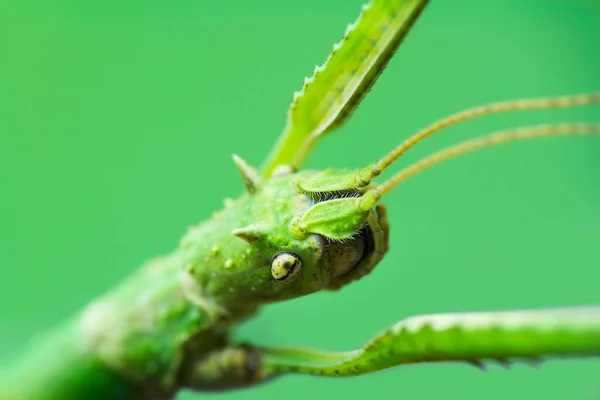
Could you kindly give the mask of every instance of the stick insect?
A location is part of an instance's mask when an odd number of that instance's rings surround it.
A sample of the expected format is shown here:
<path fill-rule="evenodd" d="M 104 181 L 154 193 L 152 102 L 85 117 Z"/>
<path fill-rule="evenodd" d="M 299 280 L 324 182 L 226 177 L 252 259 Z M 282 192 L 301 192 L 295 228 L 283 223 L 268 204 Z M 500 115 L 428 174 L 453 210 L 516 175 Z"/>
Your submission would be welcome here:
<path fill-rule="evenodd" d="M 112 292 L 92 303 L 83 313 L 31 351 L 31 356 L 3 376 L 0 399 L 142 399 L 171 398 L 181 389 L 205 391 L 247 388 L 290 373 L 338 377 L 360 375 L 403 364 L 461 361 L 480 367 L 490 359 L 506 364 L 518 359 L 535 362 L 548 358 L 597 356 L 600 351 L 600 310 L 596 307 L 525 311 L 428 315 L 407 318 L 374 338 L 358 351 L 334 353 L 313 350 L 269 348 L 231 342 L 229 332 L 237 323 L 252 316 L 262 305 L 296 298 L 323 290 L 337 290 L 368 275 L 382 262 L 388 250 L 389 228 L 381 199 L 400 183 L 432 166 L 459 155 L 506 142 L 555 136 L 599 136 L 600 126 L 586 123 L 559 124 L 523 127 L 464 142 L 426 158 L 377 183 L 378 176 L 393 167 L 396 160 L 418 142 L 448 126 L 483 115 L 529 109 L 575 107 L 600 102 L 600 93 L 496 103 L 457 113 L 414 134 L 380 160 L 359 170 L 301 170 L 304 159 L 320 139 L 344 125 L 427 5 L 425 0 L 400 1 L 376 0 L 366 5 L 325 62 L 296 94 L 289 111 L 287 129 L 260 171 L 234 155 L 246 192 L 210 219 L 189 230 L 174 253 L 152 261 Z"/>

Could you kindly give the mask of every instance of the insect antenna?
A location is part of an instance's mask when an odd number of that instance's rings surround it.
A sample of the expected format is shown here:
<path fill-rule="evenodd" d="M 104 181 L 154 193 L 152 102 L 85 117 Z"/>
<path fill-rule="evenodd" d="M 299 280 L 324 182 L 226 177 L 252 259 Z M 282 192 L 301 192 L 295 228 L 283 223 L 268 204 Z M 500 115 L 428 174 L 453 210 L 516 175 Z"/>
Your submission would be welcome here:
<path fill-rule="evenodd" d="M 498 145 L 502 143 L 554 136 L 567 136 L 600 135 L 600 124 L 584 123 L 567 123 L 524 127 L 500 132 L 463 142 L 435 153 L 412 164 L 373 189 L 367 190 L 358 198 L 337 198 L 315 204 L 303 216 L 292 221 L 289 232 L 298 239 L 305 238 L 310 232 L 336 239 L 344 239 L 358 231 L 366 222 L 371 210 L 381 198 L 400 183 L 430 167 L 452 158 L 484 148 Z M 581 106 L 600 102 L 600 92 L 590 94 L 512 101 L 487 105 L 460 112 L 438 121 L 407 139 L 378 162 L 360 170 L 351 172 L 344 177 L 345 181 L 358 188 L 367 187 L 373 179 L 389 166 L 402 154 L 424 138 L 448 126 L 484 115 L 514 110 L 541 109 Z"/>
<path fill-rule="evenodd" d="M 458 112 L 442 119 L 430 125 L 406 139 L 406 140 L 376 163 L 369 166 L 360 172 L 360 180 L 364 182 L 368 182 L 379 175 L 382 171 L 388 167 L 404 153 L 418 143 L 429 136 L 447 127 L 469 120 L 488 115 L 513 111 L 536 110 L 558 108 L 567 108 L 600 103 L 600 92 L 565 96 L 514 100 L 510 101 L 498 102 L 472 108 Z"/>
<path fill-rule="evenodd" d="M 368 191 L 360 200 L 360 209 L 371 209 L 378 200 L 396 186 L 411 177 L 435 165 L 464 154 L 505 143 L 539 138 L 559 136 L 600 136 L 600 124 L 576 123 L 567 124 L 554 124 L 524 127 L 511 130 L 500 131 L 489 135 L 465 141 L 432 154 L 421 159 L 405 168 L 374 189 Z"/>

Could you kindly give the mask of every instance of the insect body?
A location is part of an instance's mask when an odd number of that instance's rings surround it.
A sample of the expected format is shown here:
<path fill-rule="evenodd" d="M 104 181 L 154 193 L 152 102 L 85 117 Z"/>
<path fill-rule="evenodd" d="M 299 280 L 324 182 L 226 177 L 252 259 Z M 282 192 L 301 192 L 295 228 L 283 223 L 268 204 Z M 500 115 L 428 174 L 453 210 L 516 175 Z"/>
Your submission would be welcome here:
<path fill-rule="evenodd" d="M 527 109 L 582 106 L 600 102 L 599 93 L 498 103 L 457 113 L 411 136 L 379 161 L 358 170 L 301 171 L 300 166 L 316 141 L 341 126 L 354 110 L 425 7 L 428 1 L 376 0 L 365 6 L 357 22 L 351 25 L 324 65 L 316 69 L 292 102 L 284 135 L 260 172 L 234 155 L 246 191 L 238 199 L 227 202 L 212 218 L 190 229 L 174 252 L 150 262 L 114 290 L 92 303 L 80 316 L 33 348 L 30 356 L 3 375 L 0 399 L 168 399 L 182 389 L 204 391 L 250 387 L 288 373 L 334 376 L 354 376 L 397 365 L 420 362 L 463 361 L 478 365 L 489 358 L 508 363 L 514 356 L 534 361 L 544 357 L 588 357 L 600 354 L 600 309 L 596 307 L 499 313 L 469 313 L 414 317 L 403 321 L 370 341 L 363 349 L 338 354 L 300 349 L 275 349 L 232 343 L 228 334 L 235 324 L 253 315 L 262 305 L 304 296 L 321 290 L 336 290 L 372 272 L 388 251 L 389 227 L 381 199 L 398 184 L 432 165 L 465 153 L 506 142 L 551 136 L 599 136 L 600 127 L 592 124 L 561 124 L 527 127 L 486 136 L 443 150 L 414 164 L 378 184 L 374 181 L 412 146 L 445 127 L 481 115 Z"/>

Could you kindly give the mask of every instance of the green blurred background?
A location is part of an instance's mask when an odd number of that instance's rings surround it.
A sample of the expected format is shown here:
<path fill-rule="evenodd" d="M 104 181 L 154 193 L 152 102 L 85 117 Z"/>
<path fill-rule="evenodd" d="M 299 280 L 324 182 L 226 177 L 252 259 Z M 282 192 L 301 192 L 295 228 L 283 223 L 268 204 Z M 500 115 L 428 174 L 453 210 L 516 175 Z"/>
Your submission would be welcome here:
<path fill-rule="evenodd" d="M 15 353 L 31 336 L 65 318 L 123 278 L 146 259 L 173 249 L 188 226 L 204 219 L 221 206 L 224 197 L 238 195 L 243 187 L 229 155 L 234 152 L 259 165 L 280 133 L 291 97 L 355 18 L 362 0 L 242 1 L 142 0 L 125 1 L 3 0 L 0 11 L 0 357 Z M 310 346 L 334 350 L 354 348 L 379 331 L 403 317 L 422 313 L 600 304 L 600 140 L 588 139 L 556 139 L 503 147 L 467 156 L 412 179 L 387 197 L 392 227 L 391 252 L 371 276 L 336 293 L 322 293 L 268 308 L 237 331 L 237 337 L 260 344 Z M 361 167 L 376 159 L 420 127 L 454 111 L 495 100 L 586 92 L 600 89 L 600 2 L 592 0 L 515 0 L 498 2 L 465 1 L 433 1 L 349 124 L 322 142 L 309 159 L 307 167 Z M 546 363 L 540 372 L 521 365 L 509 371 L 493 366 L 486 374 L 464 365 L 427 365 L 399 368 L 359 378 L 339 379 L 288 377 L 251 390 L 212 396 L 235 399 L 370 398 L 469 399 L 600 399 L 600 360 Z M 428 140 L 406 155 L 403 164 L 460 139 L 522 124 L 558 121 L 600 121 L 598 108 L 496 116 L 464 124 Z"/>

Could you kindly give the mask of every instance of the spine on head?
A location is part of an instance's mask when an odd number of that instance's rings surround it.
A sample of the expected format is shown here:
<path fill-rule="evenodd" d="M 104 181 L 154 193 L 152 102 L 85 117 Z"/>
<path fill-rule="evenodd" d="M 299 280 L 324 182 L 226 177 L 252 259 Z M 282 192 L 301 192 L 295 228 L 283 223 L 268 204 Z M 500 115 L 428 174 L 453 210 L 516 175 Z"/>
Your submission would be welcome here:
<path fill-rule="evenodd" d="M 259 223 L 252 223 L 252 224 L 239 228 L 233 230 L 232 233 L 235 236 L 251 244 L 259 242 L 266 237 L 266 227 Z"/>
<path fill-rule="evenodd" d="M 249 193 L 253 193 L 257 191 L 262 185 L 263 179 L 257 169 L 251 166 L 244 160 L 236 154 L 232 154 L 233 160 L 239 170 L 243 180 L 244 185 Z"/>

